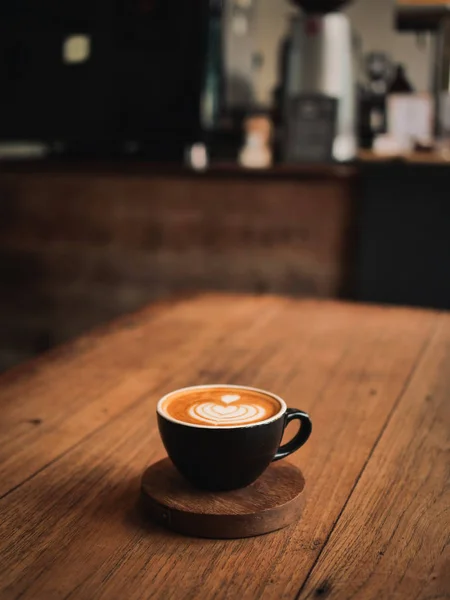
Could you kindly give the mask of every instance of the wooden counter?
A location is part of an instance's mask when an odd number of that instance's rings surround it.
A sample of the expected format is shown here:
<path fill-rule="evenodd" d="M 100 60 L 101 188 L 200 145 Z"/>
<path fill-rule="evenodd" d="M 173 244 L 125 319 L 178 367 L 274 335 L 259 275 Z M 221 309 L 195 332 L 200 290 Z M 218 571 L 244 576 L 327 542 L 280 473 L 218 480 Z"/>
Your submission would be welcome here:
<path fill-rule="evenodd" d="M 25 163 L 0 163 L 0 275 L 3 285 L 0 301 L 0 369 L 29 357 L 36 352 L 79 335 L 91 327 L 155 299 L 179 292 L 201 290 L 222 290 L 332 297 L 343 295 L 349 282 L 349 254 L 351 250 L 357 174 L 355 167 L 329 165 L 276 167 L 267 171 L 247 171 L 230 164 L 217 165 L 201 175 L 180 167 L 131 161 L 110 162 L 36 161 Z"/>
<path fill-rule="evenodd" d="M 381 155 L 369 150 L 360 150 L 358 154 L 358 159 L 361 165 L 373 163 L 391 165 L 394 163 L 399 165 L 404 164 L 408 164 L 446 166 L 450 166 L 450 155 L 444 155 L 437 152 L 410 152 L 395 156 L 390 157 L 385 155 Z"/>
<path fill-rule="evenodd" d="M 242 179 L 270 179 L 285 178 L 303 180 L 353 178 L 357 173 L 357 167 L 352 164 L 322 163 L 278 164 L 266 169 L 252 169 L 244 168 L 233 162 L 214 162 L 204 171 L 195 171 L 182 165 L 159 163 L 133 159 L 99 160 L 51 159 L 43 160 L 0 160 L 0 173 L 78 174 L 113 175 L 119 176 L 130 175 L 172 177 L 186 177 L 203 179 L 222 177 L 230 177 Z"/>
<path fill-rule="evenodd" d="M 450 166 L 432 153 L 415 154 L 391 161 L 364 152 L 354 165 L 287 165 L 261 171 L 244 170 L 232 164 L 217 164 L 201 175 L 175 165 L 157 165 L 142 161 L 62 161 L 0 162 L 0 332 L 0 371 L 56 344 L 72 339 L 94 326 L 152 301 L 175 293 L 208 290 L 287 294 L 295 296 L 342 298 L 450 308 L 450 281 L 447 267 L 450 256 L 450 238 L 448 234 Z"/>
<path fill-rule="evenodd" d="M 423 311 L 265 297 L 210 295 L 152 306 L 0 378 L 0 432 L 0 599 L 74 599 L 198 598 L 215 600 L 240 598 L 358 600 L 447 598 L 450 593 L 449 445 L 450 419 L 450 315 Z M 136 507 L 140 476 L 146 466 L 165 455 L 156 429 L 155 406 L 159 397 L 172 389 L 191 384 L 218 382 L 246 384 L 270 389 L 284 397 L 289 405 L 309 411 L 314 424 L 311 440 L 289 459 L 303 470 L 306 480 L 306 503 L 302 519 L 291 527 L 266 536 L 233 541 L 186 539 L 151 524 Z"/>

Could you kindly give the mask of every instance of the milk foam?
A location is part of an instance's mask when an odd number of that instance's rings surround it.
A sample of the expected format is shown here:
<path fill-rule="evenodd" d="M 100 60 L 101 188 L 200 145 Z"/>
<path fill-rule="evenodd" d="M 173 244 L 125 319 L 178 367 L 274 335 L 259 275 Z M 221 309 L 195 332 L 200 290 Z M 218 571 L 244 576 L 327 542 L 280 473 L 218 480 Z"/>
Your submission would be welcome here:
<path fill-rule="evenodd" d="M 159 401 L 157 409 L 158 413 L 180 423 L 190 426 L 206 427 L 210 428 L 250 426 L 277 418 L 286 407 L 283 400 L 265 391 L 250 387 L 229 385 L 224 384 L 186 387 L 166 395 Z"/>
<path fill-rule="evenodd" d="M 225 395 L 221 397 L 221 403 L 211 402 L 198 403 L 192 406 L 188 411 L 192 419 L 201 421 L 210 424 L 230 425 L 255 421 L 262 420 L 268 416 L 268 412 L 263 407 L 253 404 L 233 405 L 234 402 L 240 400 L 240 396 L 236 394 L 232 395 Z"/>

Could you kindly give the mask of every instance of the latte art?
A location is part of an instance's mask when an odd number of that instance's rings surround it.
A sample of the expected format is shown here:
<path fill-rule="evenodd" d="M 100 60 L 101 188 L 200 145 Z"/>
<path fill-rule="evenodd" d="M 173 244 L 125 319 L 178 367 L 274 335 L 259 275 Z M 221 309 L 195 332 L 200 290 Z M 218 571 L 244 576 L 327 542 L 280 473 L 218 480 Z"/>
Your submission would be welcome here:
<path fill-rule="evenodd" d="M 180 422 L 194 425 L 196 424 L 211 427 L 230 427 L 257 423 L 273 417 L 279 413 L 282 407 L 277 399 L 266 393 L 250 388 L 227 386 L 199 386 L 178 391 L 165 397 L 161 402 L 160 410 Z"/>
<path fill-rule="evenodd" d="M 219 423 L 223 425 L 230 425 L 238 423 L 245 423 L 266 418 L 266 411 L 261 406 L 253 405 L 242 405 L 238 406 L 226 405 L 221 405 L 211 402 L 197 404 L 189 409 L 189 414 L 195 419 L 209 423 Z"/>

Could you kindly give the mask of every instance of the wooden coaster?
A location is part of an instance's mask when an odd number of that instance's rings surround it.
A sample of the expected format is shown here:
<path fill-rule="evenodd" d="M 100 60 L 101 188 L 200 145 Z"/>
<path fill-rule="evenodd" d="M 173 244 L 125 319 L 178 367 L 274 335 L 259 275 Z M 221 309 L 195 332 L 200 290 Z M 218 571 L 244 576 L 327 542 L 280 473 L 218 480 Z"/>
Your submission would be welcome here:
<path fill-rule="evenodd" d="M 300 517 L 303 506 L 303 493 L 305 482 L 301 471 L 293 465 L 285 461 L 273 463 L 255 483 L 243 489 L 226 492 L 206 492 L 192 487 L 176 470 L 170 460 L 166 458 L 150 466 L 143 475 L 141 489 L 145 507 L 156 521 L 176 532 L 191 536 L 213 538 L 239 538 L 255 536 L 275 531 L 289 525 Z"/>

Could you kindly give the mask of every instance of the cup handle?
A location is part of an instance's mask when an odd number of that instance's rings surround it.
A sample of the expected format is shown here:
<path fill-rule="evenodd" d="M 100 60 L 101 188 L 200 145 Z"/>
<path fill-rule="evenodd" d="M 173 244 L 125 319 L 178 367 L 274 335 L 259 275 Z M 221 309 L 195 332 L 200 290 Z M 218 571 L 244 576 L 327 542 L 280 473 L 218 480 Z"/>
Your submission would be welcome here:
<path fill-rule="evenodd" d="M 301 425 L 299 430 L 292 440 L 281 446 L 279 448 L 273 459 L 273 462 L 286 457 L 296 451 L 302 446 L 304 445 L 310 436 L 312 429 L 312 423 L 308 414 L 300 410 L 296 409 L 288 408 L 285 414 L 285 422 L 283 431 L 291 420 L 299 419 Z"/>

